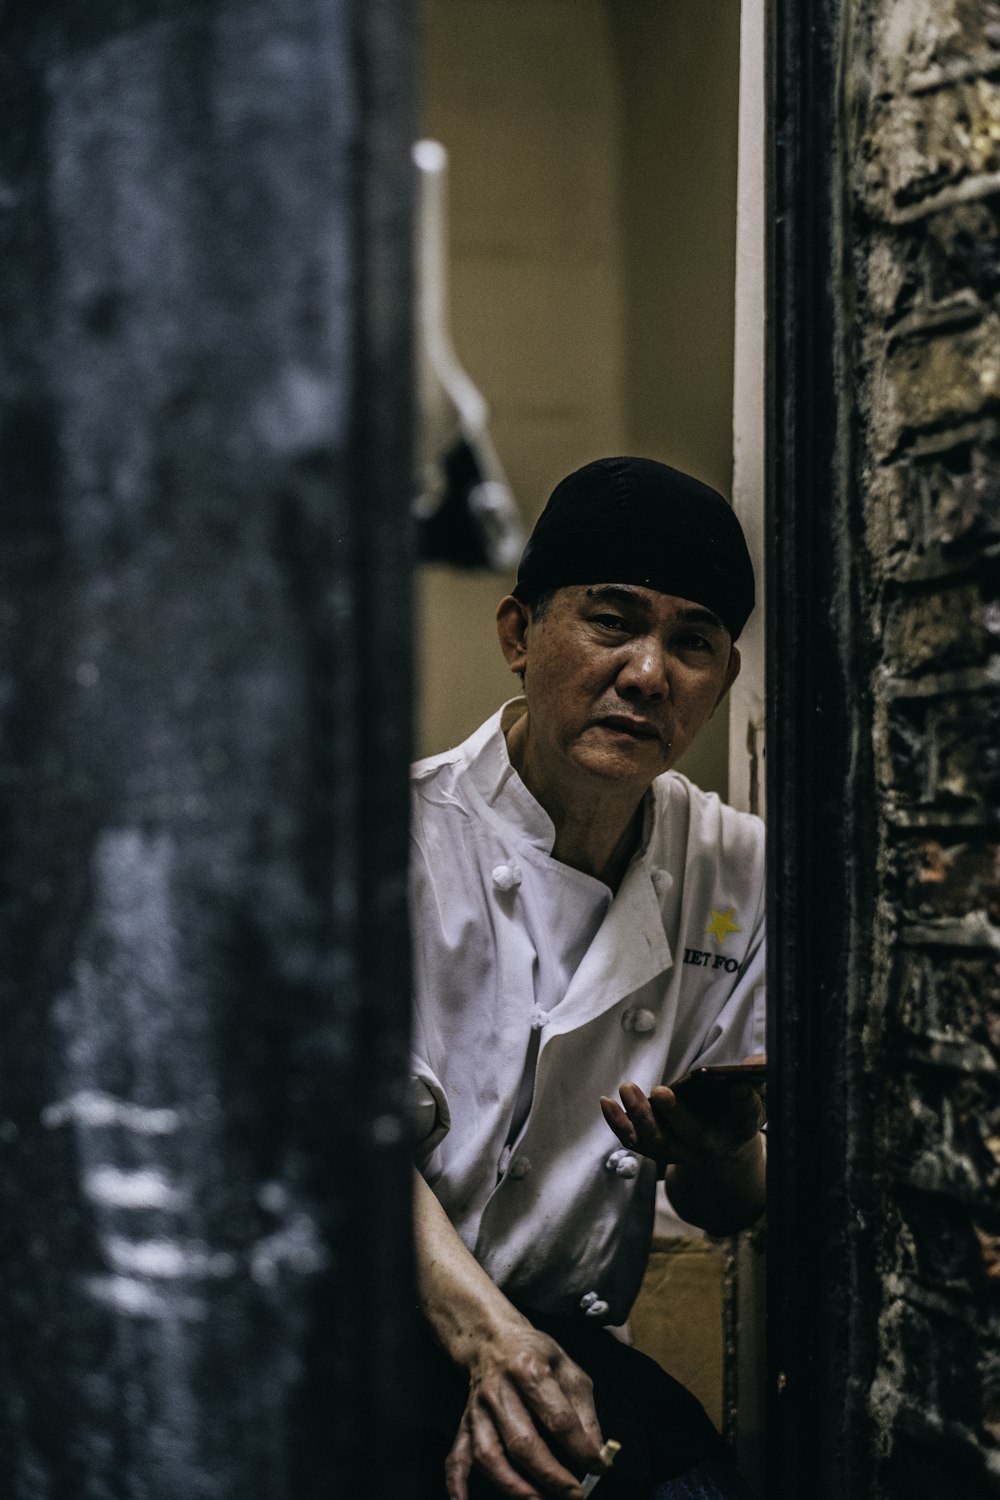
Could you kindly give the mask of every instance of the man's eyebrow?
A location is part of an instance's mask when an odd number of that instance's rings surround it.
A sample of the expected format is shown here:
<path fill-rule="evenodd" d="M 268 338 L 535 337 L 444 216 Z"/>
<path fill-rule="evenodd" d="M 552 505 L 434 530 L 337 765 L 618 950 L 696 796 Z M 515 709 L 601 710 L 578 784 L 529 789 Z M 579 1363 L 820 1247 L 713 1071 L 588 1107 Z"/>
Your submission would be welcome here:
<path fill-rule="evenodd" d="M 720 618 L 711 611 L 703 607 L 691 607 L 678 611 L 678 620 L 684 623 L 699 623 L 712 625 L 724 630 L 726 628 Z"/>
<path fill-rule="evenodd" d="M 596 601 L 617 602 L 649 613 L 649 602 L 639 593 L 627 587 L 616 585 L 605 585 L 586 588 L 586 597 Z"/>
<path fill-rule="evenodd" d="M 596 601 L 616 602 L 649 613 L 650 607 L 648 600 L 640 593 L 622 585 L 589 586 L 586 591 L 586 598 Z M 680 623 L 710 625 L 722 630 L 727 629 L 720 618 L 713 612 L 705 607 L 693 605 L 679 610 L 676 618 Z"/>

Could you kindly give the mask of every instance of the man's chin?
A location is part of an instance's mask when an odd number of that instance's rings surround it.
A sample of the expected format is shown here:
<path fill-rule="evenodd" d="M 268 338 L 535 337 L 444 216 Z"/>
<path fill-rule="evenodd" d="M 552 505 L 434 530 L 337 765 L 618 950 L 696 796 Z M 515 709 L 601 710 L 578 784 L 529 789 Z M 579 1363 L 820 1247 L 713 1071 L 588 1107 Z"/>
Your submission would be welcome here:
<path fill-rule="evenodd" d="M 610 782 L 624 783 L 637 782 L 646 787 L 671 764 L 669 753 L 661 741 L 650 738 L 615 736 L 612 744 L 583 744 L 577 747 L 574 758 L 579 766 L 593 775 Z"/>

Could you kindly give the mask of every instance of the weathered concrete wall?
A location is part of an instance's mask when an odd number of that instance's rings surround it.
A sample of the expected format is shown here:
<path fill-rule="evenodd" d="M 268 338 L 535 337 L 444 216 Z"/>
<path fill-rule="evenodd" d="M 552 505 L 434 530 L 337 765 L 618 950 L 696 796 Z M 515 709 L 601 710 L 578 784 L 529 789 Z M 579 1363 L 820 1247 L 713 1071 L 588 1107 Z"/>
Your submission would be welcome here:
<path fill-rule="evenodd" d="M 849 479 L 859 506 L 850 523 L 856 553 L 857 653 L 870 685 L 875 862 L 869 874 L 874 907 L 857 925 L 871 928 L 870 953 L 856 955 L 857 1050 L 850 1088 L 875 1100 L 859 1159 L 870 1162 L 876 1193 L 848 1170 L 848 1196 L 871 1230 L 871 1369 L 857 1366 L 870 1422 L 871 1496 L 910 1500 L 950 1495 L 969 1500 L 1000 1488 L 1000 632 L 1000 6 L 989 0 L 871 0 L 847 10 L 843 320 L 848 332 L 846 405 L 853 408 Z"/>
<path fill-rule="evenodd" d="M 0 323 L 0 622 L 4 637 L 0 682 L 0 954 L 0 1493 L 9 1500 L 282 1500 L 409 1493 L 401 1431 L 410 1309 L 408 1167 L 400 1110 L 408 1011 L 405 907 L 408 612 L 410 37 L 406 0 L 226 0 L 76 4 L 6 5 L 0 25 Z"/>

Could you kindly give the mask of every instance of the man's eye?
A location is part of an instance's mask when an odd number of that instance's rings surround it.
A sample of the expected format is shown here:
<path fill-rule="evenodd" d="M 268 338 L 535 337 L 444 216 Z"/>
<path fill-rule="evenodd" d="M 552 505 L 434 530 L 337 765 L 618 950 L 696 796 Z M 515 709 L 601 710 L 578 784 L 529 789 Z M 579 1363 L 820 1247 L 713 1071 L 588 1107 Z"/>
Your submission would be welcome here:
<path fill-rule="evenodd" d="M 591 617 L 594 622 L 607 629 L 620 633 L 626 632 L 627 627 L 625 621 L 620 617 L 603 614 Z"/>
<path fill-rule="evenodd" d="M 699 651 L 707 651 L 711 652 L 714 649 L 713 644 L 710 640 L 702 635 L 695 633 L 688 633 L 681 638 L 681 645 L 688 649 Z"/>

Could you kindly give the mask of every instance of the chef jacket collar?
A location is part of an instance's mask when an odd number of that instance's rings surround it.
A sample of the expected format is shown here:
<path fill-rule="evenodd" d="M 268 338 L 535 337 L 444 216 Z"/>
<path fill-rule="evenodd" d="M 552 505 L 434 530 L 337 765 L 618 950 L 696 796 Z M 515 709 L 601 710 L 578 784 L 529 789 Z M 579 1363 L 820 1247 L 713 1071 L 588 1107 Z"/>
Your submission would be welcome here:
<path fill-rule="evenodd" d="M 492 809 L 502 822 L 522 835 L 527 842 L 545 854 L 550 855 L 555 841 L 556 831 L 551 818 L 529 790 L 511 763 L 504 735 L 527 710 L 526 698 L 518 696 L 510 700 L 482 726 L 471 742 L 472 753 L 466 769 L 469 780 L 488 808 Z M 653 826 L 654 796 L 651 788 L 644 796 L 640 844 L 632 863 L 645 859 Z"/>

